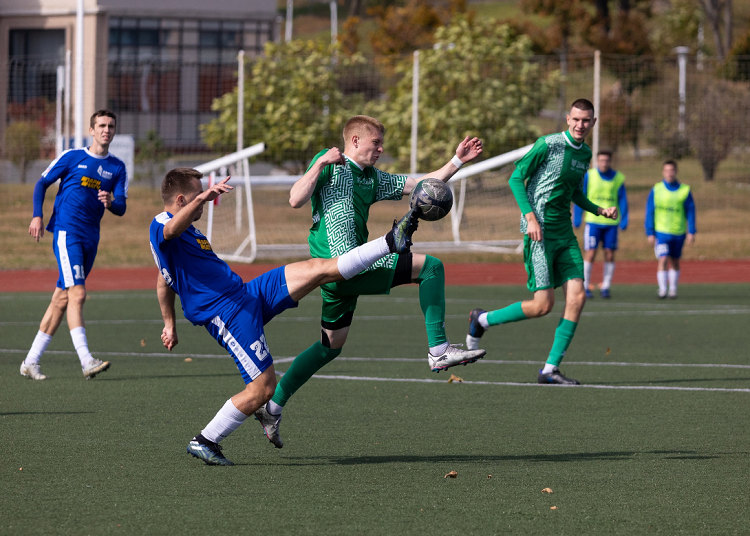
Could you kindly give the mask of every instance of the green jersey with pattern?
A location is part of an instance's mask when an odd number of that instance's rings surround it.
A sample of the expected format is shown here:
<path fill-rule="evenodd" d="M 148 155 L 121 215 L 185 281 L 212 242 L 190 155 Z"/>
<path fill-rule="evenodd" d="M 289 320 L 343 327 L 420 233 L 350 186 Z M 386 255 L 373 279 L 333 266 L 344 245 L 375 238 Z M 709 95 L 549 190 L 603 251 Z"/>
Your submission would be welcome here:
<path fill-rule="evenodd" d="M 311 256 L 315 258 L 335 258 L 367 242 L 369 233 L 367 227 L 370 206 L 379 200 L 401 200 L 407 177 L 403 175 L 392 175 L 370 166 L 363 168 L 346 156 L 346 165 L 328 165 L 320 173 L 311 201 L 313 222 L 308 240 Z M 389 267 L 395 262 L 396 255 L 388 255 L 370 268 Z M 314 157 L 308 169 L 328 150 L 323 150 Z"/>
<path fill-rule="evenodd" d="M 524 215 L 533 210 L 546 238 L 557 239 L 574 237 L 571 219 L 571 201 L 587 211 L 596 214 L 598 207 L 588 200 L 583 192 L 583 177 L 588 169 L 592 156 L 590 148 L 583 142 L 579 143 L 575 142 L 569 132 L 565 131 L 540 137 L 529 152 L 515 163 L 516 168 L 509 181 L 510 187 L 522 212 L 521 233 L 527 233 L 527 222 Z"/>

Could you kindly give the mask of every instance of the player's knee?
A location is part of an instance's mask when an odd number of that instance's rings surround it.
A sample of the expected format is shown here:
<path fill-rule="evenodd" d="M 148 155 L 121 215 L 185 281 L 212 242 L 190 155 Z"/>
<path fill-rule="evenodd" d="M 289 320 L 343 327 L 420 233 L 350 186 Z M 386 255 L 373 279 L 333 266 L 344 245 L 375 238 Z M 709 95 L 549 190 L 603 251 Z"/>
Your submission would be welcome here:
<path fill-rule="evenodd" d="M 68 296 L 68 303 L 73 306 L 82 307 L 86 300 L 86 291 L 84 287 L 83 289 L 72 292 L 69 289 Z"/>
<path fill-rule="evenodd" d="M 64 312 L 67 308 L 68 302 L 68 298 L 67 293 L 60 293 L 52 297 L 52 305 L 59 310 Z"/>
<path fill-rule="evenodd" d="M 546 298 L 536 299 L 532 302 L 529 313 L 530 313 L 529 317 L 539 317 L 544 316 L 550 313 L 554 306 L 554 298 Z"/>

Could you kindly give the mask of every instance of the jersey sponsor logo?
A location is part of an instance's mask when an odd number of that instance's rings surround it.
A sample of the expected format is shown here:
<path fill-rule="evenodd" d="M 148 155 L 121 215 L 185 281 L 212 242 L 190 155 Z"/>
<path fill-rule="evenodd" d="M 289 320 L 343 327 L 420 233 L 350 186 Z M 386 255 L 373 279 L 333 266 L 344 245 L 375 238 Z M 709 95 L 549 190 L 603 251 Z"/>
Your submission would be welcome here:
<path fill-rule="evenodd" d="M 571 159 L 571 169 L 576 170 L 581 170 L 585 171 L 588 170 L 589 166 L 589 162 L 587 161 L 588 162 L 579 161 L 575 159 Z"/>
<path fill-rule="evenodd" d="M 203 250 L 208 251 L 212 251 L 212 247 L 207 239 L 196 239 L 196 241 L 199 245 L 202 251 Z"/>
<path fill-rule="evenodd" d="M 102 178 L 107 179 L 111 179 L 114 173 L 104 170 L 102 166 L 100 165 L 97 171 Z"/>
<path fill-rule="evenodd" d="M 195 228 L 194 227 L 194 231 L 196 235 L 200 236 L 204 236 L 200 230 Z"/>
<path fill-rule="evenodd" d="M 317 212 L 313 215 L 312 220 L 313 224 L 315 224 L 319 223 L 321 218 L 319 212 Z"/>
<path fill-rule="evenodd" d="M 94 189 L 99 190 L 101 186 L 101 180 L 96 179 L 84 176 L 81 179 L 81 186 Z"/>
<path fill-rule="evenodd" d="M 79 164 L 78 167 L 80 169 L 87 169 L 87 165 L 83 164 Z"/>

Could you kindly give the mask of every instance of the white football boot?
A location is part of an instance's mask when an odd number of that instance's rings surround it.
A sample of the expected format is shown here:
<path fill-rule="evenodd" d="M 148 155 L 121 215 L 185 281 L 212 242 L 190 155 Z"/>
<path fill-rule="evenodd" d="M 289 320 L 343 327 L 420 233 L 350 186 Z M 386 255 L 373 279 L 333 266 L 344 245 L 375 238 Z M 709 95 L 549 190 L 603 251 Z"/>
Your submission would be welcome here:
<path fill-rule="evenodd" d="M 254 414 L 256 420 L 258 420 L 262 426 L 266 436 L 273 445 L 277 448 L 283 448 L 283 442 L 280 437 L 279 428 L 282 415 L 273 415 L 266 409 L 266 405 L 264 404 Z"/>
<path fill-rule="evenodd" d="M 110 367 L 111 363 L 107 361 L 102 361 L 98 359 L 92 359 L 86 367 L 82 367 L 83 374 L 85 379 L 90 379 L 94 377 L 99 373 L 105 371 Z"/>
<path fill-rule="evenodd" d="M 20 368 L 20 374 L 25 377 L 29 378 L 33 380 L 44 380 L 48 378 L 46 375 L 41 372 L 39 364 L 34 364 L 28 365 L 23 361 Z"/>
<path fill-rule="evenodd" d="M 441 356 L 434 356 L 428 352 L 428 362 L 431 370 L 438 373 L 442 370 L 445 370 L 454 366 L 472 363 L 483 357 L 486 353 L 484 349 L 466 350 L 460 347 L 464 345 L 455 345 L 451 344 Z"/>

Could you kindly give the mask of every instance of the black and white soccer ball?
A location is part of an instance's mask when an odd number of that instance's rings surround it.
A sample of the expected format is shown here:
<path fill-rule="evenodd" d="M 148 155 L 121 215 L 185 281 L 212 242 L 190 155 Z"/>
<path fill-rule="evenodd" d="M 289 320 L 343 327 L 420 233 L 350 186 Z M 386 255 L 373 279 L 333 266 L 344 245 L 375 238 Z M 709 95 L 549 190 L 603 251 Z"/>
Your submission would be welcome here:
<path fill-rule="evenodd" d="M 435 221 L 444 218 L 451 210 L 453 203 L 453 195 L 449 186 L 439 179 L 428 178 L 419 182 L 412 192 L 410 199 L 410 207 L 416 209 L 418 218 L 429 221 Z"/>

